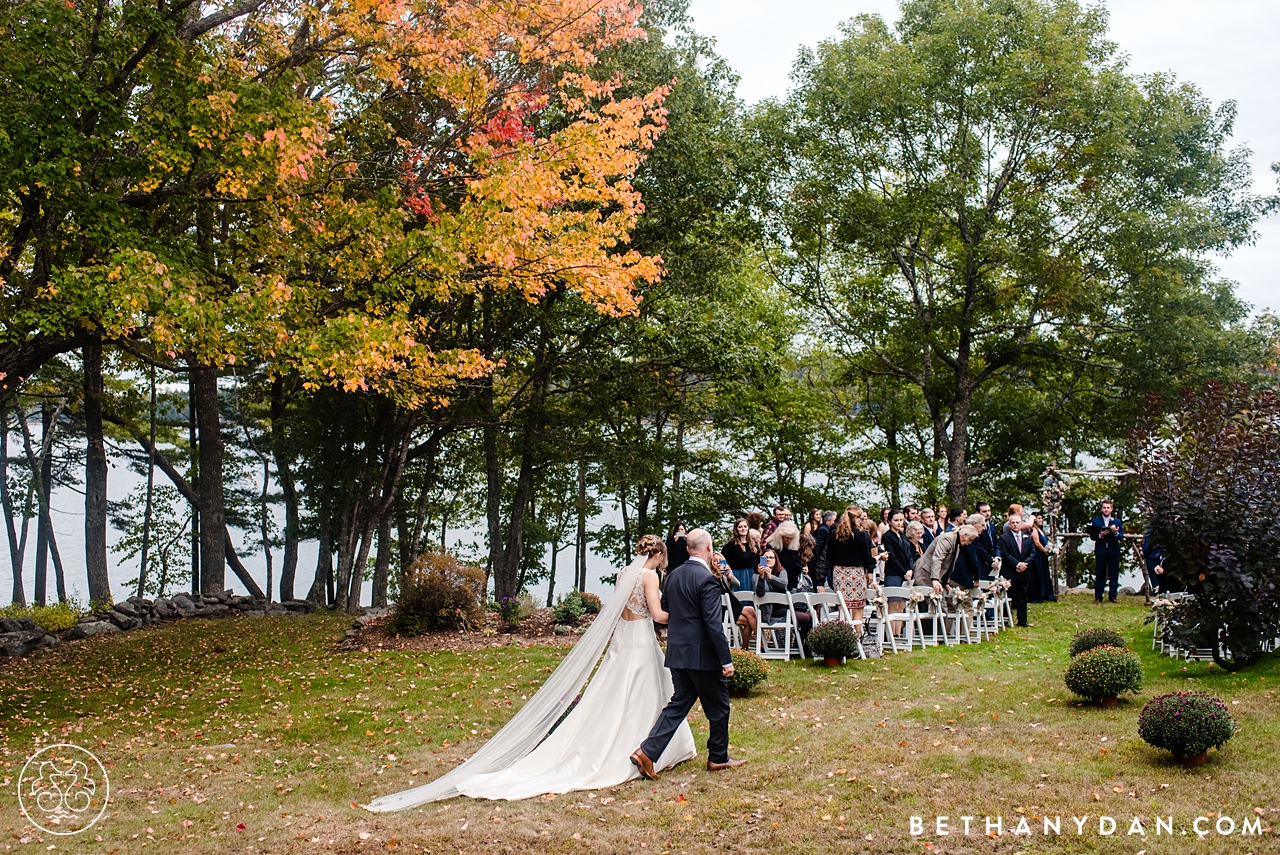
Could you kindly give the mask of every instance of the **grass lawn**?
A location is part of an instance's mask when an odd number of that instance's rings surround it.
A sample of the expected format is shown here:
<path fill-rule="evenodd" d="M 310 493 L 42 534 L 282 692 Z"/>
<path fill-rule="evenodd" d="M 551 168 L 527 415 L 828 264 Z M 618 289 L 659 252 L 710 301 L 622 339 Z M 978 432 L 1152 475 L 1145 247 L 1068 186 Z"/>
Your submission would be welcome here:
<path fill-rule="evenodd" d="M 665 773 L 661 781 L 512 803 L 455 800 L 399 814 L 373 815 L 353 806 L 434 777 L 500 727 L 556 665 L 565 648 L 502 646 L 467 652 L 337 652 L 348 619 L 330 615 L 185 622 L 89 640 L 28 660 L 0 665 L 0 819 L 4 851 L 243 853 L 402 851 L 457 852 L 933 852 L 1259 853 L 1277 851 L 1270 829 L 1280 816 L 1279 658 L 1272 656 L 1239 677 L 1205 664 L 1187 665 L 1153 653 L 1140 602 L 1096 608 L 1088 596 L 1071 596 L 1058 605 L 1031 606 L 1034 629 L 1007 631 L 981 646 L 922 650 L 828 670 L 800 663 L 774 663 L 768 680 L 748 700 L 734 700 L 731 728 L 733 755 L 751 760 L 740 770 L 708 775 L 699 759 Z M 54 838 L 25 827 L 16 802 L 17 773 L 34 749 L 61 740 L 91 748 L 109 767 L 113 800 L 101 823 L 78 837 Z M 1136 718 L 1146 698 L 1182 687 L 1206 690 L 1226 700 L 1243 731 L 1204 767 L 1186 769 L 1136 738 Z M 1119 628 L 1143 656 L 1147 679 L 1143 693 L 1107 710 L 1071 701 L 1061 680 L 1070 634 L 1090 624 Z M 1204 815 L 1235 820 L 1236 835 L 1197 837 L 1191 823 Z M 1155 816 L 1174 817 L 1174 835 L 1155 836 Z M 1044 815 L 1061 817 L 1061 836 L 1041 834 Z M 1259 816 L 1264 835 L 1240 836 L 1240 823 Z M 987 837 L 983 820 L 1002 816 L 1003 836 Z M 950 816 L 951 836 L 939 837 L 933 823 L 938 815 Z M 1115 834 L 1099 836 L 1098 816 L 1115 817 Z M 910 835 L 910 817 L 922 817 L 926 835 Z M 705 721 L 695 709 L 694 732 L 704 742 Z M 1127 834 L 1136 815 L 1148 835 Z M 963 836 L 962 815 L 975 816 L 969 837 Z M 1034 835 L 1013 835 L 1024 816 Z M 1088 817 L 1079 836 L 1072 817 Z"/>

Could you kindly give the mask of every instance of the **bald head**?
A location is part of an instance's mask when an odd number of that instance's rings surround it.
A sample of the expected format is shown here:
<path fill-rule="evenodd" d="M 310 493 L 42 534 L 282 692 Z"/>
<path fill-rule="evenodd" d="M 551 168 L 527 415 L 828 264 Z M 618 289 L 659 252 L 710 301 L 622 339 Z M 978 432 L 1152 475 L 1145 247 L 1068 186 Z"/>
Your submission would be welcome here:
<path fill-rule="evenodd" d="M 696 528 L 688 532 L 686 539 L 686 546 L 690 556 L 697 557 L 709 562 L 712 551 L 712 538 L 709 532 L 701 528 Z"/>

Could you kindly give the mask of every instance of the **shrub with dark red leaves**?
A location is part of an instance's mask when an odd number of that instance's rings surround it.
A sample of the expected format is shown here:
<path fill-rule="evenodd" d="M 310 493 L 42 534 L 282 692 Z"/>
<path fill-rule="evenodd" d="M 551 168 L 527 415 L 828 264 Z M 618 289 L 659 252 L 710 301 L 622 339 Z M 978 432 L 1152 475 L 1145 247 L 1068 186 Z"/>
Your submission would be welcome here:
<path fill-rule="evenodd" d="M 1154 747 L 1168 750 L 1178 757 L 1191 757 L 1205 752 L 1211 747 L 1220 749 L 1235 733 L 1235 723 L 1227 707 L 1221 700 L 1199 692 L 1174 692 L 1154 698 L 1146 704 L 1139 717 L 1138 730 L 1140 737 Z"/>

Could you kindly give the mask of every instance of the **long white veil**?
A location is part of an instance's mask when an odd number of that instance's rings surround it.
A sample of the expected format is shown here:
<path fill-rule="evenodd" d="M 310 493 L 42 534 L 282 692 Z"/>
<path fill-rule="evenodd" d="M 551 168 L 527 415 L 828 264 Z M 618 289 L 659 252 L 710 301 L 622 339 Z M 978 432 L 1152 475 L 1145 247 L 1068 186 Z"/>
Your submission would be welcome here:
<path fill-rule="evenodd" d="M 553 728 L 575 699 L 592 673 L 605 649 L 639 576 L 643 573 L 646 556 L 640 556 L 619 573 L 614 594 L 588 629 L 539 690 L 498 732 L 464 763 L 434 781 L 415 788 L 376 799 L 365 808 L 374 812 L 388 812 L 408 809 L 430 802 L 458 796 L 457 782 L 470 776 L 498 771 L 507 768 L 536 748 Z"/>

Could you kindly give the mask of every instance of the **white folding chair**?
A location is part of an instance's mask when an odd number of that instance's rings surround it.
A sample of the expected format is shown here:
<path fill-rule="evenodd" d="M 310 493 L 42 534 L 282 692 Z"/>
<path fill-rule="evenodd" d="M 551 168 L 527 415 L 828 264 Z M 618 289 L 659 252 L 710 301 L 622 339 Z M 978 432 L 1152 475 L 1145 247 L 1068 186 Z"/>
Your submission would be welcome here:
<path fill-rule="evenodd" d="M 842 621 L 853 626 L 861 637 L 865 623 L 864 615 L 860 613 L 856 618 L 852 616 L 841 594 L 834 592 L 806 592 L 803 596 L 813 620 L 812 628 L 816 628 L 819 624 L 832 621 Z M 856 657 L 865 659 L 867 655 L 859 643 Z"/>
<path fill-rule="evenodd" d="M 877 596 L 887 598 L 901 598 L 906 600 L 904 610 L 900 612 L 889 612 L 889 602 L 882 605 L 878 604 L 881 645 L 882 650 L 888 649 L 895 653 L 899 652 L 899 640 L 903 643 L 907 652 L 911 650 L 918 637 L 924 635 L 919 624 L 919 615 L 910 599 L 910 587 L 894 587 L 880 587 L 877 591 Z M 902 625 L 903 638 L 899 639 L 895 630 L 895 624 Z M 922 636 L 918 642 L 923 649 L 924 645 Z"/>
<path fill-rule="evenodd" d="M 729 594 L 725 593 L 721 597 L 722 611 L 722 628 L 731 647 L 742 648 L 741 627 L 734 621 L 731 602 Z"/>
<path fill-rule="evenodd" d="M 945 622 L 941 603 L 933 598 L 934 592 L 932 586 L 911 586 L 910 590 L 914 593 L 918 592 L 924 598 L 918 603 L 909 603 L 910 607 L 914 605 L 917 616 L 917 625 L 921 630 L 920 636 L 922 649 L 926 642 L 931 646 L 937 646 L 946 643 Z M 930 626 L 927 634 L 923 632 L 925 625 Z"/>
<path fill-rule="evenodd" d="M 803 658 L 804 654 L 795 615 L 791 594 L 775 593 L 753 596 L 757 614 L 757 631 L 755 637 L 755 653 L 767 659 L 790 659 L 793 651 Z M 773 606 L 770 622 L 764 620 L 765 606 Z"/>
<path fill-rule="evenodd" d="M 976 620 L 972 619 L 964 607 L 966 603 L 972 607 L 969 591 L 961 589 L 949 589 L 954 592 L 953 596 L 933 601 L 937 612 L 937 618 L 942 622 L 942 641 L 947 645 L 966 643 L 977 643 L 981 638 L 980 632 L 975 636 Z"/>

